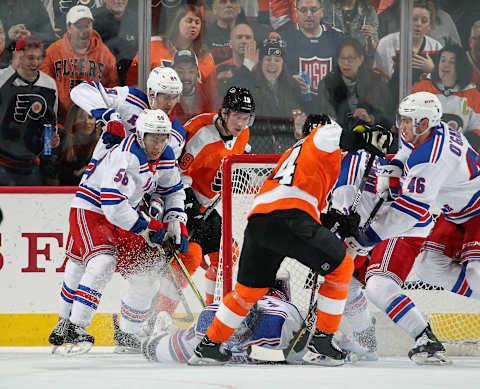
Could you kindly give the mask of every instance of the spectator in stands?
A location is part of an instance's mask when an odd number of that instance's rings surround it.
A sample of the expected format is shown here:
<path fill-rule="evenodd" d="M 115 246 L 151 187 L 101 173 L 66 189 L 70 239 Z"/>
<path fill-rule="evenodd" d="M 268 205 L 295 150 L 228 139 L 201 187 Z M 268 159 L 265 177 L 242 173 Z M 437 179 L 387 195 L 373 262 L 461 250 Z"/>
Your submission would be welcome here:
<path fill-rule="evenodd" d="M 272 32 L 269 38 L 265 40 L 260 54 L 261 58 L 259 64 L 254 71 L 240 76 L 238 72 L 230 81 L 231 85 L 237 85 L 248 89 L 252 93 L 256 105 L 255 114 L 255 122 L 250 128 L 250 138 L 249 142 L 252 147 L 252 153 L 267 153 L 272 154 L 281 153 L 295 142 L 293 127 L 293 116 L 303 111 L 302 99 L 299 85 L 290 77 L 285 63 L 286 45 L 277 32 Z"/>
<path fill-rule="evenodd" d="M 96 125 L 95 118 L 90 115 L 75 104 L 73 104 L 66 115 L 64 129 L 64 135 L 62 145 L 62 149 L 58 171 L 59 181 L 61 185 L 74 186 L 78 186 L 84 172 L 92 157 L 93 151 L 101 135 L 101 128 Z"/>
<path fill-rule="evenodd" d="M 467 54 L 469 61 L 473 68 L 473 75 L 472 80 L 474 84 L 480 87 L 480 19 L 479 21 L 474 22 L 471 28 L 470 36 L 469 41 L 469 50 Z"/>
<path fill-rule="evenodd" d="M 288 69 L 300 86 L 308 100 L 308 87 L 315 95 L 318 91 L 319 82 L 332 70 L 338 46 L 343 38 L 343 33 L 329 27 L 321 22 L 323 18 L 324 12 L 322 5 L 321 0 L 298 0 L 296 4 L 296 11 L 298 22 L 298 30 L 291 20 L 279 29 L 280 35 L 286 40 L 288 49 L 286 59 Z M 308 86 L 301 74 L 302 73 L 308 76 L 309 84 Z"/>
<path fill-rule="evenodd" d="M 347 126 L 351 115 L 371 125 L 381 124 L 388 128 L 393 124 L 390 118 L 393 113 L 390 102 L 390 92 L 382 76 L 372 71 L 365 64 L 365 58 L 361 43 L 353 38 L 346 38 L 339 46 L 336 64 L 332 72 L 327 75 L 320 83 L 319 94 L 314 100 L 314 105 L 318 112 L 325 113 L 335 118 L 338 123 L 343 127 Z"/>
<path fill-rule="evenodd" d="M 37 0 L 2 0 L 0 3 L 0 17 L 3 22 L 3 27 L 7 34 L 7 46 L 12 44 L 14 48 L 14 43 L 23 37 L 30 35 L 34 35 L 43 42 L 47 46 L 56 39 L 49 17 L 43 3 Z"/>
<path fill-rule="evenodd" d="M 370 0 L 324 0 L 323 5 L 325 12 L 323 22 L 328 25 L 342 30 L 345 36 L 357 39 L 362 45 L 366 58 L 373 58 L 378 40 L 378 18 L 375 9 Z"/>
<path fill-rule="evenodd" d="M 206 30 L 206 43 L 210 50 L 216 64 L 223 62 L 231 57 L 232 53 L 230 45 L 230 41 L 231 31 L 236 24 L 241 23 L 247 23 L 244 15 L 240 18 L 241 8 L 239 0 L 214 0 L 212 8 L 216 19 L 214 23 L 207 25 Z"/>
<path fill-rule="evenodd" d="M 188 4 L 181 7 L 171 25 L 167 36 L 163 38 L 153 37 L 151 43 L 151 68 L 163 66 L 170 66 L 173 58 L 177 50 L 193 50 L 198 59 L 201 78 L 202 81 L 207 80 L 208 77 L 215 69 L 214 61 L 208 50 L 203 44 L 204 26 L 200 9 L 194 5 Z M 138 53 L 129 68 L 127 75 L 127 84 L 131 86 L 137 85 L 138 81 Z"/>
<path fill-rule="evenodd" d="M 438 41 L 444 46 L 447 42 L 447 41 L 461 44 L 460 37 L 456 26 L 450 15 L 446 11 L 441 8 L 436 6 L 435 0 L 429 0 L 429 8 L 435 11 L 432 13 L 436 16 L 431 20 L 431 26 L 428 35 Z M 395 32 L 400 31 L 400 1 L 396 0 L 393 4 L 378 16 L 379 20 L 379 34 L 380 38 Z"/>
<path fill-rule="evenodd" d="M 234 74 L 236 73 L 237 69 L 234 65 L 227 62 L 221 64 L 216 67 L 216 75 L 218 86 L 219 95 L 224 96 L 228 88 L 232 85 L 231 80 Z"/>
<path fill-rule="evenodd" d="M 475 131 L 480 132 L 480 92 L 472 82 L 472 69 L 465 52 L 460 46 L 454 45 L 447 45 L 440 52 L 435 64 L 435 70 L 432 74 L 431 79 L 421 81 L 415 84 L 411 93 L 426 91 L 437 95 L 442 105 L 443 111 L 442 120 L 448 123 L 450 127 L 464 133 L 471 131 Z"/>
<path fill-rule="evenodd" d="M 82 5 L 76 5 L 69 10 L 66 17 L 67 32 L 62 39 L 48 47 L 46 56 L 40 69 L 56 80 L 60 100 L 58 116 L 59 122 L 63 124 L 66 115 L 72 103 L 70 96 L 70 90 L 83 80 L 100 82 L 107 87 L 117 86 L 119 82 L 115 58 L 93 27 L 93 17 L 89 8 Z"/>
<path fill-rule="evenodd" d="M 171 114 L 179 120 L 182 124 L 194 116 L 202 113 L 214 111 L 219 104 L 220 100 L 216 90 L 210 90 L 207 83 L 203 83 L 199 81 L 198 61 L 196 55 L 190 50 L 178 50 L 174 56 L 172 66 L 177 73 L 183 85 L 182 94 L 180 100 L 175 106 Z"/>
<path fill-rule="evenodd" d="M 137 14 L 132 8 L 127 7 L 129 0 L 105 0 L 104 6 L 93 9 L 94 24 L 93 27 L 100 35 L 103 41 L 115 56 L 117 64 L 117 68 L 121 85 L 125 85 L 127 72 L 130 65 L 137 52 L 138 19 Z"/>
<path fill-rule="evenodd" d="M 221 63 L 220 65 L 227 63 L 232 64 L 239 70 L 243 65 L 250 71 L 255 67 L 258 62 L 259 52 L 257 48 L 253 30 L 249 25 L 241 23 L 233 27 L 231 31 L 230 44 L 232 51 L 232 57 L 229 59 Z"/>
<path fill-rule="evenodd" d="M 7 40 L 6 39 L 6 34 L 3 25 L 2 21 L 0 19 L 0 69 L 2 69 L 9 66 L 10 64 L 11 57 L 11 53 L 6 44 Z"/>
<path fill-rule="evenodd" d="M 69 10 L 73 7 L 77 5 L 81 5 L 86 6 L 92 10 L 102 6 L 103 0 L 47 0 L 45 3 L 49 1 L 51 3 L 47 9 L 48 12 L 51 12 L 53 21 L 54 30 L 58 39 L 60 39 L 67 32 L 66 25 L 66 16 Z"/>
<path fill-rule="evenodd" d="M 413 51 L 412 62 L 412 78 L 413 82 L 417 82 L 427 77 L 434 69 L 434 64 L 432 56 L 437 55 L 442 46 L 439 42 L 427 35 L 430 30 L 432 21 L 435 20 L 435 11 L 433 4 L 430 0 L 414 0 L 413 11 L 412 46 Z M 395 32 L 384 37 L 380 40 L 376 51 L 374 69 L 384 75 L 388 81 L 392 95 L 394 96 L 393 105 L 395 108 L 398 104 L 399 67 L 400 59 L 400 32 Z"/>
<path fill-rule="evenodd" d="M 58 101 L 56 84 L 52 78 L 39 70 L 44 56 L 44 46 L 39 38 L 32 36 L 27 36 L 16 42 L 16 49 L 17 65 L 15 69 L 11 66 L 0 71 L 0 185 L 43 185 L 52 176 L 49 168 L 52 157 L 46 156 L 38 159 L 45 147 L 43 135 L 45 123 L 55 126 Z M 54 133 L 50 139 L 49 146 L 53 149 L 59 146 L 60 140 L 58 134 Z"/>

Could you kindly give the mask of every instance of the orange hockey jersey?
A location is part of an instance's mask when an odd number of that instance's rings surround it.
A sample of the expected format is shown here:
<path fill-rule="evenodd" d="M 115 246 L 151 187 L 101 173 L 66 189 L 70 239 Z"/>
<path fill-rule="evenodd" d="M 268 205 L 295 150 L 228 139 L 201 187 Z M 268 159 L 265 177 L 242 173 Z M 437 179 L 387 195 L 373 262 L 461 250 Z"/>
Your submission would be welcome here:
<path fill-rule="evenodd" d="M 70 91 L 82 81 L 98 81 L 108 88 L 118 86 L 119 82 L 116 65 L 115 57 L 103 42 L 99 34 L 93 29 L 89 49 L 85 53 L 79 54 L 74 51 L 68 37 L 68 33 L 64 34 L 63 38 L 53 43 L 47 48 L 45 58 L 40 68 L 40 70 L 52 77 L 56 81 L 59 100 L 58 121 L 63 124 L 63 121 L 72 103 L 70 96 Z"/>
<path fill-rule="evenodd" d="M 204 113 L 193 118 L 184 125 L 187 132 L 186 143 L 179 164 L 181 170 L 183 183 L 187 186 L 191 186 L 195 193 L 200 204 L 205 207 L 210 206 L 218 195 L 218 192 L 211 187 L 220 168 L 224 157 L 236 154 L 242 154 L 247 146 L 249 135 L 249 128 L 244 129 L 238 137 L 234 137 L 230 140 L 224 141 L 221 137 L 215 123 L 218 116 L 216 113 Z"/>
<path fill-rule="evenodd" d="M 342 129 L 336 122 L 328 125 L 318 127 L 307 137 L 301 140 L 283 154 L 275 168 L 269 176 L 256 196 L 249 217 L 254 214 L 266 214 L 277 210 L 298 209 L 307 213 L 320 224 L 319 216 L 322 210 L 327 204 L 327 196 L 334 186 L 339 176 L 341 164 L 341 151 L 339 147 L 339 142 Z"/>
<path fill-rule="evenodd" d="M 152 37 L 151 44 L 151 69 L 161 66 L 171 66 L 171 65 L 175 51 L 171 52 L 169 50 L 164 44 L 162 38 L 156 37 Z M 215 70 L 215 66 L 213 58 L 209 53 L 202 58 L 198 58 L 198 64 L 201 80 L 206 80 L 211 73 L 211 72 Z M 128 69 L 126 83 L 130 86 L 136 86 L 138 83 L 138 52 Z"/>

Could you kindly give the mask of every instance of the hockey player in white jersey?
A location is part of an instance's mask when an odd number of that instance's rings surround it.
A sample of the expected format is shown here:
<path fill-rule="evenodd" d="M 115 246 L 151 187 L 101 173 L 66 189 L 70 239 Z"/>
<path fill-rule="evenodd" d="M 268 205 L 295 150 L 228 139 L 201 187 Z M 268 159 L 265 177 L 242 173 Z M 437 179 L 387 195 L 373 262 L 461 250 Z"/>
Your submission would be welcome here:
<path fill-rule="evenodd" d="M 397 325 L 413 339 L 417 339 L 423 344 L 425 335 L 430 343 L 431 356 L 426 361 L 421 349 L 421 344 L 417 344 L 409 353 L 410 358 L 419 364 L 428 363 L 445 364 L 449 362 L 445 355 L 445 349 L 432 332 L 428 324 L 412 300 L 403 292 L 402 287 L 426 238 L 433 227 L 433 220 L 429 212 L 424 218 L 401 236 L 389 238 L 376 245 L 370 253 L 351 253 L 355 263 L 355 272 L 350 285 L 344 316 L 352 324 L 354 337 L 358 342 L 373 351 L 376 343 L 371 322 L 366 311 L 366 301 L 361 287 L 365 284 L 365 294 L 369 301 L 382 311 Z M 361 226 L 366 224 L 377 204 L 387 200 L 387 205 L 382 206 L 375 212 L 378 217 L 389 210 L 389 202 L 401 194 L 399 179 L 382 176 L 386 164 L 390 170 L 393 162 L 386 158 L 376 158 L 370 171 L 358 206 L 356 210 L 361 216 Z M 332 208 L 347 213 L 364 175 L 370 155 L 364 151 L 353 154 L 349 154 L 343 159 L 341 172 L 332 196 Z M 388 183 L 389 190 L 382 193 L 383 199 L 377 193 L 377 184 L 385 178 L 393 183 Z"/>
<path fill-rule="evenodd" d="M 402 236 L 415 225 L 426 218 L 433 203 L 439 205 L 442 212 L 415 262 L 415 270 L 420 279 L 467 297 L 480 298 L 480 263 L 479 259 L 480 245 L 480 155 L 475 152 L 463 135 L 441 122 L 442 108 L 438 98 L 429 92 L 418 92 L 408 96 L 401 101 L 398 111 L 400 128 L 406 145 L 413 145 L 404 165 L 400 179 L 402 184 L 402 194 L 390 203 L 388 211 L 383 213 L 364 231 L 348 242 L 351 250 L 368 250 L 381 241 L 397 236 Z M 421 337 L 418 341 L 419 350 L 429 354 L 429 342 Z M 392 175 L 396 169 L 391 165 Z"/>
<path fill-rule="evenodd" d="M 273 350 L 282 350 L 288 348 L 290 341 L 302 325 L 302 318 L 296 307 L 288 301 L 287 296 L 281 291 L 272 288 L 270 293 L 258 301 L 236 331 L 224 345 L 228 349 L 232 352 L 231 363 L 260 363 L 248 355 L 252 346 L 258 346 Z M 184 330 L 175 327 L 169 315 L 165 312 L 161 312 L 157 318 L 156 328 L 151 336 L 142 341 L 142 352 L 147 359 L 155 362 L 178 363 L 186 363 L 193 354 L 195 348 L 201 341 L 206 331 L 212 322 L 219 304 L 212 304 L 205 307 L 200 313 L 198 318 L 188 329 Z M 298 353 L 292 353 L 287 357 L 287 362 L 296 363 L 301 363 L 302 357 L 306 350 L 302 350 Z"/>
<path fill-rule="evenodd" d="M 97 160 L 93 158 L 86 170 L 71 206 L 69 221 L 70 229 L 66 249 L 67 263 L 61 293 L 60 317 L 48 340 L 55 348 L 66 342 L 65 353 L 81 353 L 88 352 L 94 342 L 94 337 L 84 329 L 90 324 L 101 298 L 103 290 L 113 275 L 117 260 L 118 228 L 143 236 L 149 243 L 161 245 L 165 237 L 172 234 L 175 241 L 185 241 L 186 229 L 185 224 L 177 220 L 165 223 L 150 218 L 137 209 L 144 195 L 153 192 L 157 186 L 166 191 L 165 200 L 169 208 L 183 210 L 185 196 L 173 152 L 168 143 L 171 132 L 171 123 L 167 115 L 161 110 L 145 110 L 140 112 L 136 124 L 136 133 L 129 136 Z M 149 304 L 153 295 L 145 297 Z"/>
<path fill-rule="evenodd" d="M 102 137 L 104 143 L 109 145 L 119 143 L 125 137 L 135 130 L 135 122 L 141 110 L 149 108 L 162 110 L 170 117 L 172 128 L 169 144 L 173 150 L 177 159 L 180 155 L 185 142 L 186 132 L 182 124 L 176 119 L 170 116 L 173 109 L 179 100 L 183 87 L 181 80 L 173 68 L 166 67 L 157 67 L 152 70 L 147 80 L 147 94 L 136 88 L 127 86 L 110 88 L 105 88 L 101 83 L 93 81 L 84 81 L 71 90 L 72 101 L 95 118 L 105 131 Z"/>

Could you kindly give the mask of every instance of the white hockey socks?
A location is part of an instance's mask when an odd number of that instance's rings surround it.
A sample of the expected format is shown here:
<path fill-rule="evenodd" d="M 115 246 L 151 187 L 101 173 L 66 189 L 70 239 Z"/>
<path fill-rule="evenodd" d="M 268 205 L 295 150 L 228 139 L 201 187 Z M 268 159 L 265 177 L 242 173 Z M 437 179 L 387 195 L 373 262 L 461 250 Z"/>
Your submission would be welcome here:
<path fill-rule="evenodd" d="M 60 295 L 61 297 L 60 301 L 59 314 L 60 318 L 69 318 L 71 313 L 72 307 L 74 301 L 77 288 L 81 279 L 85 272 L 85 267 L 82 263 L 73 262 L 72 260 L 68 260 L 65 269 L 64 275 L 64 279 Z"/>
<path fill-rule="evenodd" d="M 353 278 L 352 279 L 349 286 L 349 290 L 344 312 L 344 316 L 354 332 L 360 332 L 365 330 L 373 324 L 368 309 L 367 300 L 363 292 L 361 283 L 357 279 Z"/>
<path fill-rule="evenodd" d="M 114 256 L 106 254 L 100 254 L 90 259 L 86 267 L 86 271 L 81 279 L 76 292 L 75 300 L 73 304 L 72 311 L 70 318 L 71 322 L 82 327 L 89 326 L 100 301 L 104 288 L 110 280 L 115 270 L 116 260 Z"/>
<path fill-rule="evenodd" d="M 386 312 L 390 319 L 409 335 L 414 339 L 427 327 L 427 323 L 414 303 L 409 297 L 404 294 L 400 286 L 390 278 L 382 276 L 371 276 L 367 282 L 366 293 L 369 300 L 380 309 Z"/>
<path fill-rule="evenodd" d="M 126 295 L 122 298 L 121 305 L 121 314 L 119 324 L 119 328 L 126 333 L 134 334 L 138 332 L 141 326 L 148 317 L 150 310 L 153 297 L 156 295 L 160 285 L 160 280 L 156 272 L 143 272 L 136 274 L 130 275 L 128 279 L 129 287 Z"/>

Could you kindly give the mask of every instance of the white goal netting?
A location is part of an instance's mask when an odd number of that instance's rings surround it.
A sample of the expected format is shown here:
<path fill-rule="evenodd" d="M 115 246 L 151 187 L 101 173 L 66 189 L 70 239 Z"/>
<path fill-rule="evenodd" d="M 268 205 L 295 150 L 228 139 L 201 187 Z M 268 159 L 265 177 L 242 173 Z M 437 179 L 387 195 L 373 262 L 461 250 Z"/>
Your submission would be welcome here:
<path fill-rule="evenodd" d="M 274 167 L 280 156 L 270 155 L 241 155 L 230 157 L 223 162 L 222 206 L 223 212 L 221 259 L 217 279 L 216 301 L 233 289 L 236 271 L 236 264 L 243 242 L 243 233 L 247 223 L 247 217 L 254 197 Z M 442 290 L 418 281 L 412 270 L 405 287 L 406 293 L 412 299 L 429 322 L 438 338 L 446 344 L 449 355 L 480 355 L 480 302 Z M 370 311 L 377 320 L 378 351 L 380 355 L 406 355 L 414 341 L 401 331 L 386 315 L 371 304 L 369 304 Z M 281 267 L 289 272 L 292 300 L 304 318 L 307 314 L 311 292 L 307 279 L 310 273 L 308 268 L 293 259 L 286 258 Z"/>

